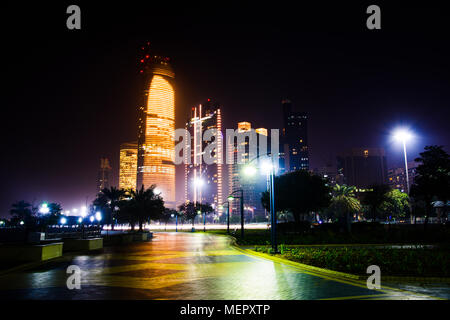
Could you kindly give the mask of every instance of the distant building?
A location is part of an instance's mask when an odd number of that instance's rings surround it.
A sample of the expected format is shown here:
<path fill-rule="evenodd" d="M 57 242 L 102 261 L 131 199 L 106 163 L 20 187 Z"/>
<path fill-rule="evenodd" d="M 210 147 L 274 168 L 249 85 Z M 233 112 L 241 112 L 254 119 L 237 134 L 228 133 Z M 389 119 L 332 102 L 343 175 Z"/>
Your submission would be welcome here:
<path fill-rule="evenodd" d="M 234 193 L 235 196 L 240 196 L 238 190 L 242 189 L 244 198 L 244 216 L 247 221 L 256 219 L 261 220 L 266 218 L 266 211 L 263 207 L 261 201 L 262 192 L 267 191 L 267 176 L 262 174 L 258 171 L 254 176 L 246 176 L 243 171 L 244 166 L 258 156 L 265 156 L 260 153 L 259 147 L 263 138 L 266 142 L 267 149 L 264 153 L 270 152 L 270 139 L 266 128 L 251 129 L 251 123 L 247 122 L 238 122 L 238 134 L 247 135 L 253 132 L 256 136 L 257 146 L 255 155 L 250 155 L 249 144 L 249 138 L 242 139 L 243 149 L 244 151 L 240 160 L 237 158 L 238 154 L 238 140 L 234 141 L 231 151 L 233 158 L 233 164 L 229 166 L 229 194 Z M 235 199 L 230 202 L 230 211 L 232 215 L 236 215 L 240 214 L 240 199 Z M 257 165 L 256 161 L 252 164 Z"/>
<path fill-rule="evenodd" d="M 142 48 L 142 54 L 140 59 L 142 82 L 143 87 L 139 109 L 140 113 L 139 120 L 138 147 L 138 168 L 137 187 L 139 188 L 143 185 L 146 189 L 155 184 L 168 207 L 175 207 L 175 166 L 174 162 L 175 154 L 175 142 L 174 138 L 175 130 L 175 94 L 173 85 L 173 81 L 175 74 L 167 57 L 155 55 L 150 49 L 148 44 Z"/>
<path fill-rule="evenodd" d="M 324 166 L 313 170 L 313 173 L 324 178 L 328 180 L 330 185 L 334 185 L 337 183 L 338 177 L 337 168 L 330 164 L 328 164 Z"/>
<path fill-rule="evenodd" d="M 343 181 L 345 184 L 355 186 L 359 188 L 367 188 L 372 185 L 387 184 L 387 168 L 385 152 L 383 148 L 353 148 L 337 156 L 337 164 L 338 174 L 343 175 Z"/>
<path fill-rule="evenodd" d="M 138 145 L 137 142 L 130 142 L 121 144 L 120 149 L 119 176 L 119 188 L 124 189 L 131 189 L 136 190 L 137 176 Z"/>
<path fill-rule="evenodd" d="M 307 114 L 304 112 L 300 112 L 294 111 L 290 100 L 282 100 L 283 124 L 283 130 L 280 141 L 280 173 L 290 172 L 302 169 L 309 170 L 308 132 L 308 123 Z"/>
<path fill-rule="evenodd" d="M 109 160 L 106 158 L 101 158 L 100 161 L 100 167 L 98 175 L 98 179 L 97 188 L 98 192 L 99 192 L 105 188 L 109 188 L 110 186 L 110 173 L 112 169 L 110 165 Z"/>
<path fill-rule="evenodd" d="M 397 189 L 403 192 L 407 192 L 407 187 L 405 171 L 404 166 L 399 168 L 392 168 L 388 170 L 388 183 L 393 189 Z M 414 181 L 416 174 L 417 168 L 420 164 L 414 161 L 408 162 L 408 175 L 410 188 Z"/>
<path fill-rule="evenodd" d="M 186 125 L 186 129 L 189 131 L 191 138 L 189 145 L 190 151 L 190 164 L 185 160 L 185 201 L 209 203 L 214 207 L 219 215 L 222 213 L 223 193 L 223 157 L 221 160 L 218 155 L 222 153 L 223 144 L 222 139 L 222 121 L 221 108 L 219 104 L 209 99 L 204 103 L 192 108 L 191 116 Z M 206 164 L 202 158 L 205 148 L 215 140 L 217 143 L 217 153 L 213 154 L 214 160 L 212 164 Z M 205 130 L 215 129 L 216 133 L 213 140 L 206 143 L 203 139 Z"/>

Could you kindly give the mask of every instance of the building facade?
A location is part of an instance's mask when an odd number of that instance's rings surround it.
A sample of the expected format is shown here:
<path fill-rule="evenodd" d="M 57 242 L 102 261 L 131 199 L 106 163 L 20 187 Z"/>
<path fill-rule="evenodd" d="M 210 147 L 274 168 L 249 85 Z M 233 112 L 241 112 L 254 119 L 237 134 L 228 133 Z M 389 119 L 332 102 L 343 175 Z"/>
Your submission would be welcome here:
<path fill-rule="evenodd" d="M 249 162 L 257 166 L 257 162 L 253 160 L 259 156 L 265 156 L 261 152 L 270 153 L 270 140 L 267 129 L 263 128 L 252 129 L 250 122 L 238 122 L 238 135 L 245 136 L 240 141 L 236 138 L 231 149 L 228 145 L 233 158 L 233 164 L 229 164 L 229 194 L 234 194 L 234 196 L 239 196 L 239 190 L 243 189 L 244 205 L 244 216 L 247 221 L 264 221 L 267 217 L 267 212 L 263 207 L 261 201 L 261 196 L 263 192 L 267 190 L 268 184 L 267 175 L 261 174 L 259 170 L 256 174 L 250 176 L 245 174 L 244 169 Z M 240 216 L 240 199 L 236 198 L 230 202 L 230 211 L 232 216 Z M 256 150 L 256 154 L 252 154 L 249 147 L 250 138 L 245 137 L 253 133 L 255 134 L 257 146 Z M 240 142 L 243 152 L 238 160 L 238 144 Z M 260 152 L 260 145 L 265 145 L 268 149 Z"/>
<path fill-rule="evenodd" d="M 222 120 L 221 108 L 219 104 L 209 99 L 204 103 L 192 108 L 191 115 L 186 124 L 186 129 L 190 134 L 190 138 L 187 155 L 191 159 L 185 159 L 185 183 L 184 187 L 185 197 L 185 201 L 207 203 L 211 204 L 218 214 L 222 215 L 223 191 L 223 179 L 224 175 L 223 168 L 223 143 Z M 206 148 L 214 146 L 210 143 L 216 143 L 216 146 L 211 153 L 213 163 L 207 163 L 202 159 Z M 204 134 L 206 130 L 212 130 L 213 136 L 208 142 L 204 141 Z"/>
<path fill-rule="evenodd" d="M 337 160 L 337 173 L 343 176 L 343 183 L 363 189 L 367 188 L 373 185 L 387 184 L 387 165 L 385 151 L 383 148 L 352 148 L 338 155 Z"/>
<path fill-rule="evenodd" d="M 388 170 L 388 183 L 391 188 L 399 190 L 403 192 L 407 192 L 407 187 L 406 176 L 404 166 L 399 168 L 392 168 Z M 416 172 L 419 163 L 415 162 L 416 161 L 408 162 L 408 175 L 410 188 L 414 181 L 417 173 Z"/>
<path fill-rule="evenodd" d="M 169 58 L 152 54 L 148 46 L 142 49 L 142 56 L 140 60 L 140 73 L 143 78 L 142 82 L 144 86 L 143 91 L 141 104 L 139 108 L 140 113 L 139 120 L 138 145 L 138 166 L 137 187 L 139 188 L 143 185 L 145 189 L 155 184 L 168 207 L 175 207 L 175 166 L 174 162 L 175 154 L 175 143 L 174 139 L 175 129 L 175 103 L 173 81 L 175 75 L 169 62 Z"/>
<path fill-rule="evenodd" d="M 294 111 L 292 103 L 290 100 L 282 100 L 283 124 L 283 130 L 280 141 L 280 173 L 290 172 L 303 169 L 305 170 L 309 170 L 308 130 L 308 120 L 306 112 L 300 112 Z"/>
<path fill-rule="evenodd" d="M 120 147 L 119 172 L 119 189 L 129 189 L 136 190 L 137 180 L 137 166 L 138 150 L 138 146 L 137 142 L 122 143 Z"/>
<path fill-rule="evenodd" d="M 101 158 L 100 161 L 100 166 L 98 176 L 97 188 L 98 192 L 100 192 L 105 188 L 109 188 L 110 186 L 110 174 L 112 169 L 108 158 Z"/>

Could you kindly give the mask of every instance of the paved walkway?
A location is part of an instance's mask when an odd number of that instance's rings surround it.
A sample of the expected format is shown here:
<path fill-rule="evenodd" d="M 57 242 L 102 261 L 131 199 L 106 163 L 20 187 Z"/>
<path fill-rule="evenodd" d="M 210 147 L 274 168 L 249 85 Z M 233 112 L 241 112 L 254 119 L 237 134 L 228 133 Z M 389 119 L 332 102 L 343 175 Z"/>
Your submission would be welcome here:
<path fill-rule="evenodd" d="M 229 238 L 199 233 L 156 233 L 154 239 L 149 242 L 106 248 L 100 253 L 67 257 L 60 261 L 48 263 L 43 267 L 23 272 L 0 276 L 0 299 L 219 299 L 355 299 L 431 299 L 427 292 L 416 293 L 395 289 L 368 290 L 364 282 L 337 279 L 318 274 L 295 267 L 250 255 L 230 247 Z M 82 271 L 82 282 L 80 290 L 69 290 L 66 285 L 67 275 L 66 270 L 69 265 L 78 265 Z M 448 298 L 448 289 L 443 296 Z"/>

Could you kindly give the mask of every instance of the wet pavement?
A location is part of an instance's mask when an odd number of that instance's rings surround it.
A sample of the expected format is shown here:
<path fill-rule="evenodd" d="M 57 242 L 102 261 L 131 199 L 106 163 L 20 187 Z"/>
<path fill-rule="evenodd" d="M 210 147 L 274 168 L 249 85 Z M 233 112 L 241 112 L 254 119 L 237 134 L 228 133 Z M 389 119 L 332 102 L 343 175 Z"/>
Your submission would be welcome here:
<path fill-rule="evenodd" d="M 199 233 L 155 233 L 152 241 L 114 247 L 105 247 L 102 252 L 80 255 L 66 256 L 62 259 L 31 270 L 0 276 L 0 299 L 175 299 L 191 300 L 204 299 L 225 300 L 246 299 L 244 300 L 313 299 L 417 299 L 450 298 L 450 286 L 442 285 L 437 287 L 416 285 L 384 287 L 379 290 L 369 290 L 363 281 L 346 280 L 336 278 L 254 256 L 231 247 L 227 237 Z M 68 290 L 66 283 L 69 274 L 65 272 L 69 265 L 77 265 L 81 270 L 81 289 Z"/>

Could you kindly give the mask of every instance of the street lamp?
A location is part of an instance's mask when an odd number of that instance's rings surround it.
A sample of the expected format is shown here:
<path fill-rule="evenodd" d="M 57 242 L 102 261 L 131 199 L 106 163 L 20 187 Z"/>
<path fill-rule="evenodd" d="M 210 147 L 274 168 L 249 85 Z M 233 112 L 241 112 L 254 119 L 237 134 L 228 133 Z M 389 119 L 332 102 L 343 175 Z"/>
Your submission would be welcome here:
<path fill-rule="evenodd" d="M 241 239 L 245 238 L 244 237 L 244 204 L 243 189 L 239 189 L 234 191 L 227 197 L 228 201 L 231 201 L 235 199 L 236 198 L 240 199 L 240 206 L 241 224 Z M 240 194 L 240 196 L 232 196 L 237 192 L 241 193 Z"/>
<path fill-rule="evenodd" d="M 60 223 L 63 225 L 67 223 L 67 219 L 64 217 L 63 216 L 60 220 Z"/>
<path fill-rule="evenodd" d="M 414 136 L 406 129 L 399 129 L 394 132 L 394 139 L 401 142 L 403 145 L 404 158 L 405 166 L 406 183 L 407 187 L 407 194 L 409 194 L 410 189 L 409 180 L 409 176 L 407 160 L 406 142 L 410 140 Z"/>
<path fill-rule="evenodd" d="M 39 211 L 41 214 L 45 214 L 49 213 L 50 210 L 47 203 L 43 203 L 40 208 Z"/>
<path fill-rule="evenodd" d="M 221 207 L 222 205 L 222 208 L 225 203 L 227 204 L 227 234 L 229 234 L 230 220 L 230 214 L 229 201 L 227 197 L 227 201 L 222 203 Z"/>
<path fill-rule="evenodd" d="M 198 178 L 194 178 L 194 186 L 197 197 L 195 197 L 201 201 L 196 201 L 200 203 L 200 209 L 202 205 L 201 189 L 204 184 L 204 180 L 200 177 Z M 206 215 L 204 215 L 204 220 L 203 218 L 204 226 L 204 233 L 205 231 Z M 200 216 L 202 214 L 201 210 L 198 210 L 197 212 Z M 194 227 L 193 226 L 192 231 L 194 231 Z"/>
<path fill-rule="evenodd" d="M 251 166 L 251 162 L 252 162 L 264 156 L 270 156 L 270 161 L 264 161 L 260 163 L 260 169 L 268 175 L 269 175 L 269 188 L 270 202 L 271 224 L 271 237 L 272 249 L 274 253 L 278 253 L 277 241 L 276 230 L 277 220 L 277 216 L 275 210 L 275 203 L 274 178 L 276 169 L 273 163 L 273 158 L 270 153 L 266 153 L 268 154 L 260 155 L 248 162 L 246 168 L 244 168 L 244 173 L 248 175 L 254 175 L 257 171 L 255 167 Z"/>

